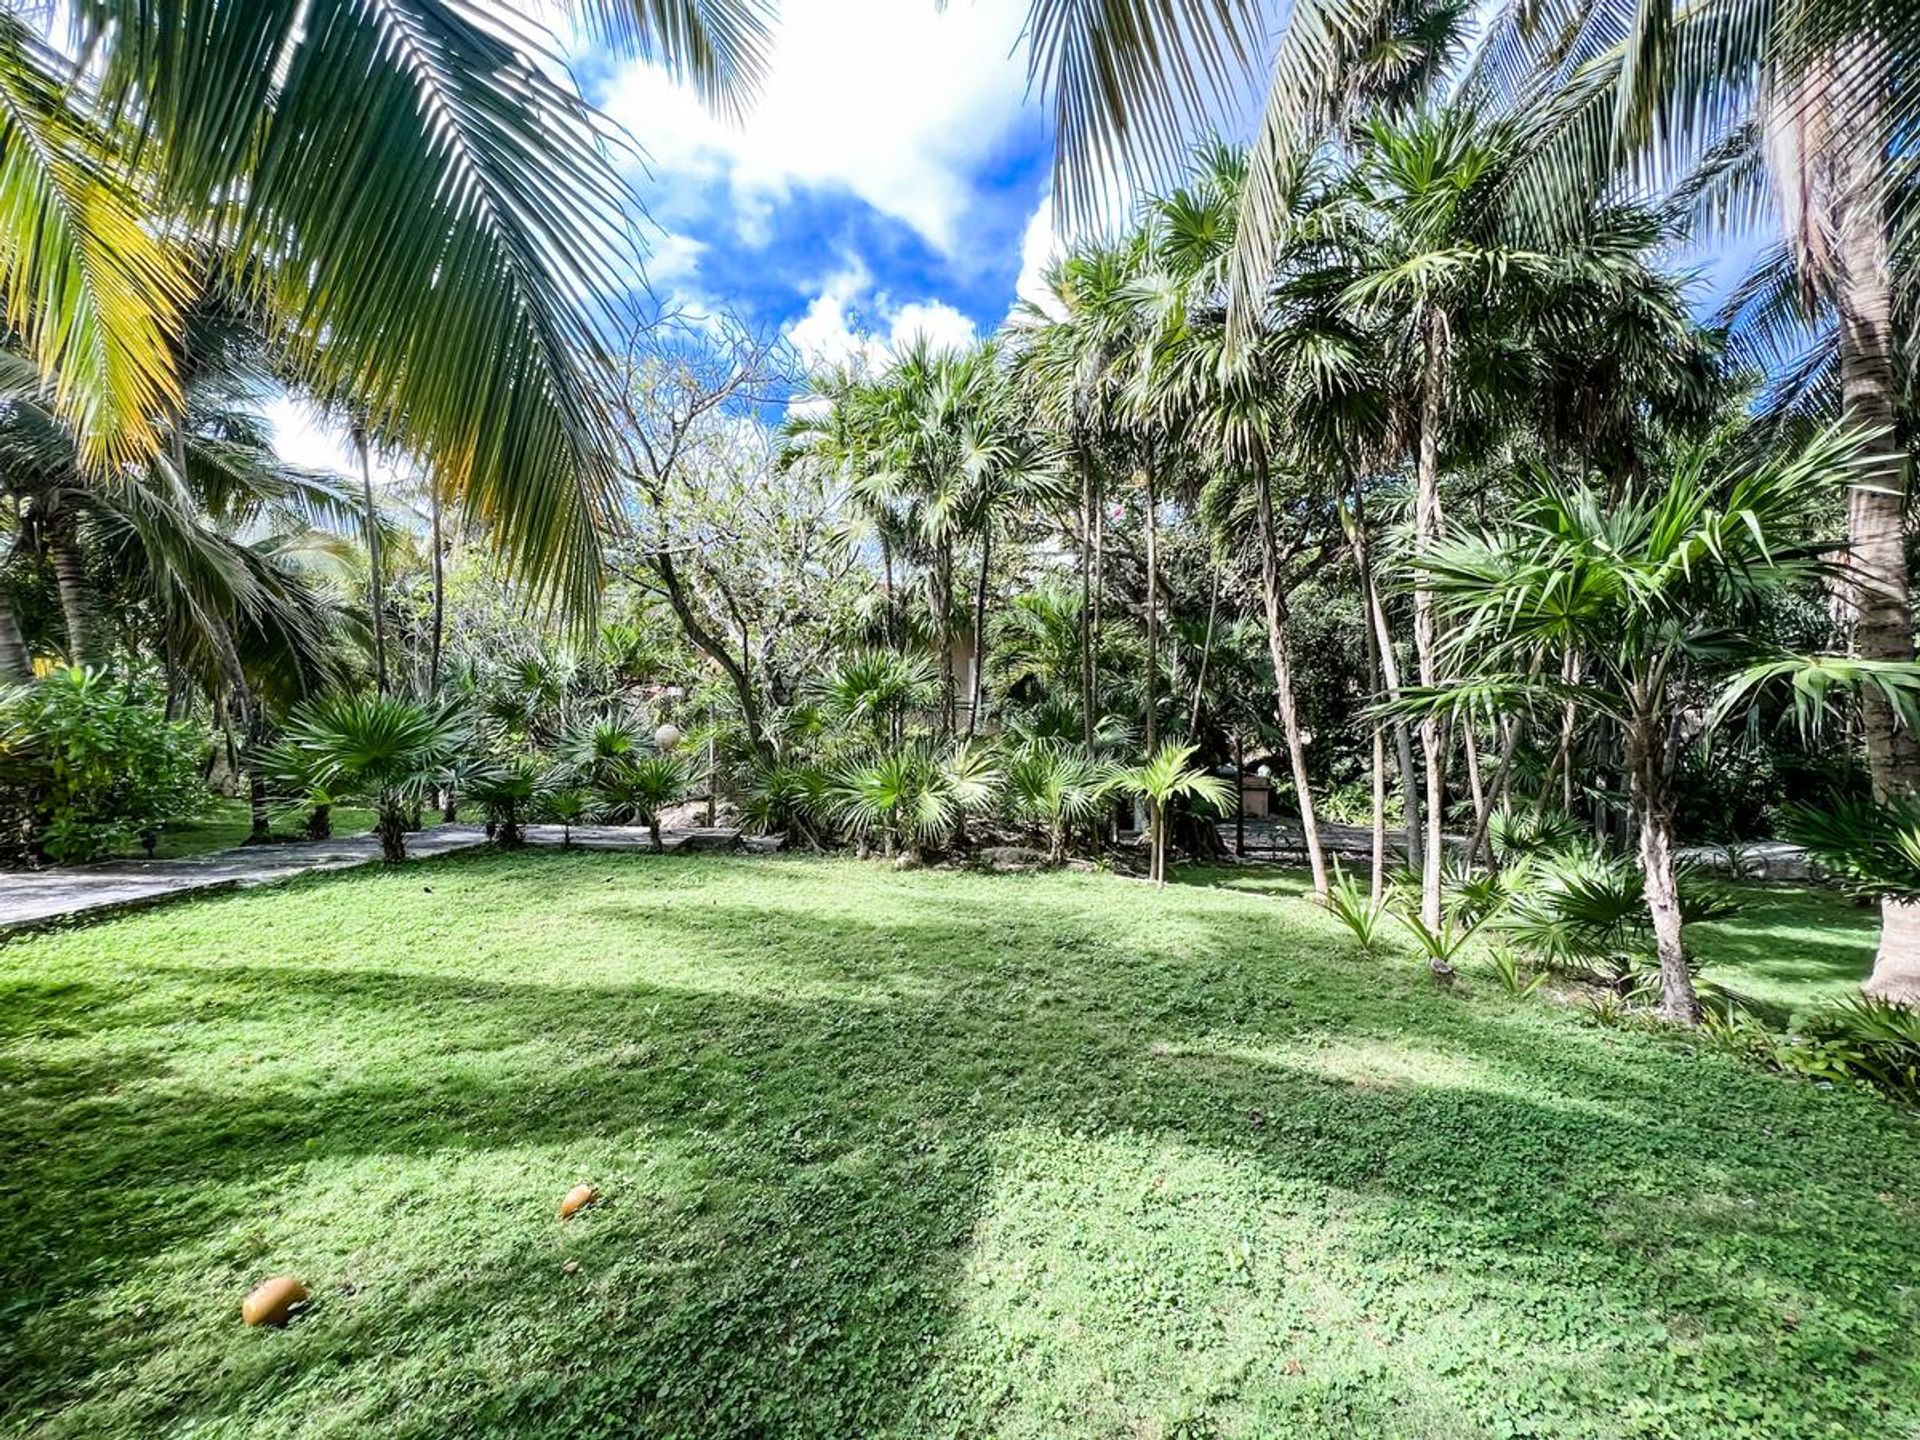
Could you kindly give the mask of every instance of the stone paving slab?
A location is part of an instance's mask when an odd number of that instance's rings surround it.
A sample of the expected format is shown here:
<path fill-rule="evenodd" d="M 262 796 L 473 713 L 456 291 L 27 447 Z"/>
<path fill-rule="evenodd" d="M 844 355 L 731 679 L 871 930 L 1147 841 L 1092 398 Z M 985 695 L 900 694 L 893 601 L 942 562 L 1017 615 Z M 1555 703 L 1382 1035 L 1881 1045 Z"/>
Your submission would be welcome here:
<path fill-rule="evenodd" d="M 377 862 L 381 856 L 377 837 L 367 834 L 314 842 L 298 842 L 236 848 L 200 856 L 168 860 L 125 860 L 86 866 L 0 873 L 0 932 L 37 928 L 71 918 L 89 917 L 161 903 L 180 897 L 273 884 L 301 875 L 351 868 Z M 408 857 L 422 859 L 477 848 L 488 843 L 483 826 L 452 823 L 408 834 Z M 574 826 L 571 841 L 576 847 L 600 850 L 649 850 L 652 843 L 647 829 L 639 826 Z M 664 849 L 726 849 L 741 843 L 738 830 L 714 828 L 662 832 Z M 539 846 L 559 846 L 563 839 L 562 826 L 536 825 L 525 828 L 527 842 Z"/>

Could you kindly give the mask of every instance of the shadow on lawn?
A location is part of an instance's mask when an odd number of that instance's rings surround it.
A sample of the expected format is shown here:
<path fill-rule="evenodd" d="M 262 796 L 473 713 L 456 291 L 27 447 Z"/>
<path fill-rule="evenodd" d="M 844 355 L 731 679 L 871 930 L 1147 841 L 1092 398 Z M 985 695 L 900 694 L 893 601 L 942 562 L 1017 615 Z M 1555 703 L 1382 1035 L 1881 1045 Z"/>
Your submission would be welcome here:
<path fill-rule="evenodd" d="M 98 996 L 108 1059 L 32 1078 L 36 1104 L 61 1110 L 58 1146 L 10 1101 L 0 1151 L 12 1193 L 0 1328 L 0 1418 L 28 1418 L 95 1395 L 102 1372 L 160 1377 L 113 1411 L 133 1434 L 195 1424 L 244 1428 L 275 1396 L 333 1372 L 381 1433 L 917 1434 L 992 1427 L 949 1366 L 967 1256 L 993 1203 L 1003 1137 L 1034 1132 L 1070 1146 L 1116 1139 L 1215 1153 L 1357 1208 L 1372 1238 L 1422 1246 L 1422 1264 L 1493 1294 L 1557 1285 L 1592 1299 L 1594 1333 L 1559 1335 L 1526 1363 L 1604 1406 L 1644 1393 L 1648 1353 L 1606 1343 L 1610 1316 L 1703 1328 L 1761 1389 L 1796 1390 L 1780 1363 L 1780 1305 L 1807 1311 L 1807 1341 L 1887 1330 L 1884 1297 L 1920 1257 L 1911 1219 L 1873 1197 L 1913 1172 L 1897 1150 L 1913 1133 L 1889 1112 L 1772 1081 L 1632 1035 L 1570 1037 L 1569 1021 L 1431 991 L 1417 974 L 1364 965 L 1308 922 L 1263 956 L 1260 910 L 1156 919 L 1124 946 L 1072 902 L 1026 887 L 1019 907 L 955 895 L 920 897 L 887 922 L 807 915 L 773 870 L 763 900 L 715 902 L 676 917 L 724 970 L 753 960 L 758 989 L 643 983 L 518 983 L 430 973 L 292 965 L 156 967 L 155 981 L 207 990 L 185 1023 L 298 1035 L 320 1017 L 353 1064 L 337 1082 L 163 1083 L 168 1035 L 137 1041 L 151 1005 Z M 255 1214 L 283 1227 L 308 1175 L 372 1158 L 447 1166 L 529 1148 L 630 1161 L 638 1179 L 557 1239 L 550 1208 L 570 1169 L 475 1239 L 477 1262 L 448 1285 L 443 1252 L 359 1295 L 337 1297 L 272 1343 L 241 1345 L 210 1319 L 163 1307 L 145 1323 L 97 1324 L 105 1293 L 169 1268 L 171 1250 Z M 683 890 L 637 903 L 616 893 L 579 900 L 573 919 L 593 932 L 655 924 L 689 902 Z M 1916 1353 L 1911 1327 L 1854 1362 L 1854 1394 L 1896 1392 Z M 1415 1398 L 1413 1382 L 1386 1366 L 1350 1404 L 1383 1426 Z M 1833 1267 L 1807 1234 L 1807 1216 L 1885 1257 L 1884 1268 Z M 442 1363 L 388 1375 L 395 1356 L 444 1344 L 462 1335 Z M 398 1019 L 433 1042 L 426 1056 L 383 1052 Z M 1399 1047 L 1403 1069 L 1374 1066 L 1370 1047 Z M 22 985 L 31 1015 L 61 1009 Z"/>

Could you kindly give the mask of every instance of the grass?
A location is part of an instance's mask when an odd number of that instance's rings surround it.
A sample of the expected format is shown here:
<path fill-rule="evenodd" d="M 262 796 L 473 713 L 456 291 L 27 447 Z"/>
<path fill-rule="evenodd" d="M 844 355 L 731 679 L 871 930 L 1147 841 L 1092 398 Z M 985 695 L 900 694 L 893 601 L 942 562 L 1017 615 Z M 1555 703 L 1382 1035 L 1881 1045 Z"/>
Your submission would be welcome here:
<path fill-rule="evenodd" d="M 1545 1002 L 1510 1002 L 1485 978 L 1438 990 L 1415 962 L 1365 964 L 1330 920 L 1298 904 L 1201 884 L 1152 889 L 1101 875 L 977 876 L 804 859 L 536 853 L 332 875 L 8 943 L 0 958 L 0 1429 L 45 1436 L 650 1435 L 1912 1437 L 1920 1408 L 1920 1124 L 1873 1097 L 1775 1078 L 1672 1038 L 1601 1027 Z M 250 1284 L 283 1270 L 303 1277 L 317 1303 L 284 1332 L 243 1329 L 237 1303 Z M 585 1179 L 605 1200 L 562 1224 L 559 1197 Z"/>
<path fill-rule="evenodd" d="M 1854 905 L 1833 891 L 1814 886 L 1746 884 L 1735 889 L 1742 908 L 1733 920 L 1704 923 L 1688 928 L 1687 939 L 1709 976 L 1745 995 L 1795 1013 L 1854 995 L 1871 970 L 1878 939 L 1878 909 Z"/>

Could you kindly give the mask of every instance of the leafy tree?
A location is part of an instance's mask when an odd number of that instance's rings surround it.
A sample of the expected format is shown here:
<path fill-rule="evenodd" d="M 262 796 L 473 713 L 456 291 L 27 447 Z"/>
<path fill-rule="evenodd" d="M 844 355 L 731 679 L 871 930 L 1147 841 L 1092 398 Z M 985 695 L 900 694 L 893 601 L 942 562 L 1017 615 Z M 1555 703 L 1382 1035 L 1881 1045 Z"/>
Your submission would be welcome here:
<path fill-rule="evenodd" d="M 1409 697 L 1427 711 L 1491 700 L 1509 707 L 1568 698 L 1617 726 L 1625 750 L 1641 871 L 1661 974 L 1661 1014 L 1677 1024 L 1696 1024 L 1700 1009 L 1681 932 L 1683 919 L 1676 872 L 1672 778 L 1690 707 L 1704 711 L 1713 686 L 1747 656 L 1742 631 L 1770 597 L 1821 579 L 1829 571 L 1820 549 L 1801 540 L 1810 506 L 1855 463 L 1856 443 L 1842 432 L 1827 430 L 1793 453 L 1756 461 L 1741 454 L 1730 435 L 1679 449 L 1666 477 L 1612 494 L 1585 481 L 1561 482 L 1543 470 L 1534 472 L 1531 494 L 1511 524 L 1446 541 L 1419 562 L 1439 614 L 1454 625 L 1447 651 L 1459 680 Z M 1572 674 L 1558 660 L 1573 652 L 1584 658 Z"/>

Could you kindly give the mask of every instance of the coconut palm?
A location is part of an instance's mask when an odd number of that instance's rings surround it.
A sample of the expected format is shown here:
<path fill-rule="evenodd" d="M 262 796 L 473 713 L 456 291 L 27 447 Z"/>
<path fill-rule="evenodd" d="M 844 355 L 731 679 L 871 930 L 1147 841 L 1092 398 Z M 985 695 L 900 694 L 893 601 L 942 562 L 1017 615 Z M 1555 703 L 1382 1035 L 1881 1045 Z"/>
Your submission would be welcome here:
<path fill-rule="evenodd" d="M 0 29 L 0 292 L 60 404 L 94 456 L 154 455 L 181 391 L 173 338 L 191 267 L 156 237 L 177 234 L 219 240 L 217 265 L 269 308 L 284 361 L 324 398 L 361 416 L 372 439 L 421 460 L 496 530 L 506 549 L 535 580 L 577 601 L 589 600 L 599 574 L 599 523 L 608 505 L 610 439 L 593 391 L 595 358 L 615 322 L 607 276 L 623 263 L 627 196 L 609 127 L 568 85 L 555 40 L 505 4 L 249 7 L 234 0 L 88 1 L 54 12 L 74 60 L 11 13 Z M 765 54 L 767 11 L 758 0 L 639 0 L 573 12 L 603 38 L 662 59 L 715 101 L 738 103 L 751 88 Z"/>
<path fill-rule="evenodd" d="M 398 697 L 335 695 L 300 708 L 288 721 L 280 753 L 292 757 L 280 776 L 290 790 L 306 784 L 315 804 L 357 800 L 370 805 L 376 812 L 376 828 L 385 862 L 398 864 L 406 859 L 405 837 L 410 814 L 424 804 L 442 780 L 448 762 L 466 739 L 465 725 L 452 713 Z"/>
<path fill-rule="evenodd" d="M 1830 428 L 1795 451 L 1756 463 L 1744 458 L 1730 432 L 1677 449 L 1666 476 L 1622 489 L 1559 479 L 1538 468 L 1517 518 L 1508 526 L 1448 540 L 1417 561 L 1439 614 L 1451 623 L 1446 656 L 1459 680 L 1409 696 L 1409 703 L 1427 711 L 1491 702 L 1511 707 L 1569 698 L 1618 724 L 1624 742 L 1645 898 L 1661 973 L 1660 1014 L 1677 1024 L 1697 1023 L 1700 1010 L 1684 943 L 1675 856 L 1673 773 L 1679 750 L 1716 683 L 1749 654 L 1746 628 L 1770 600 L 1821 580 L 1831 570 L 1822 550 L 1801 540 L 1822 491 L 1842 482 L 1858 462 L 1856 438 Z M 1575 652 L 1584 658 L 1577 672 L 1563 671 L 1558 658 Z"/>
<path fill-rule="evenodd" d="M 1112 786 L 1120 792 L 1141 797 L 1147 805 L 1149 822 L 1150 877 L 1158 888 L 1165 888 L 1167 862 L 1169 806 L 1183 797 L 1225 814 L 1230 802 L 1227 785 L 1217 777 L 1192 764 L 1198 746 L 1165 743 L 1145 762 L 1117 773 Z"/>

